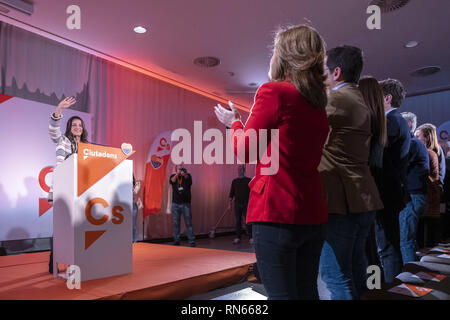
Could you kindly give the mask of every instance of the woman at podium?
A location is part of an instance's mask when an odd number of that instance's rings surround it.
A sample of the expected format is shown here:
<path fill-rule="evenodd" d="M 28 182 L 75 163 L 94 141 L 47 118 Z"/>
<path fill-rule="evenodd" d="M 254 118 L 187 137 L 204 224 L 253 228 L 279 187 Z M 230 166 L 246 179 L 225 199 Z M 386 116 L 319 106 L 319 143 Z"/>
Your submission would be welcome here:
<path fill-rule="evenodd" d="M 83 121 L 80 117 L 76 116 L 71 117 L 67 122 L 65 134 L 63 135 L 60 128 L 63 110 L 68 108 L 77 102 L 73 97 L 68 97 L 61 101 L 52 115 L 51 114 L 49 125 L 49 132 L 51 140 L 56 144 L 56 167 L 69 156 L 77 151 L 78 142 L 88 142 L 87 139 L 88 134 L 85 128 L 85 125 Z M 49 265 L 49 272 L 53 274 L 53 240 L 51 250 Z M 48 196 L 48 202 L 53 202 L 53 187 L 51 184 Z"/>
<path fill-rule="evenodd" d="M 62 117 L 63 119 L 62 111 L 76 103 L 76 100 L 72 97 L 67 97 L 59 103 L 55 112 L 51 114 L 49 125 L 49 132 L 51 140 L 56 144 L 56 167 L 69 156 L 72 154 L 77 152 L 77 148 L 78 142 L 88 142 L 87 138 L 88 134 L 86 130 L 84 122 L 80 117 L 76 116 L 71 117 L 67 122 L 65 134 L 63 135 L 60 128 Z M 52 186 L 48 196 L 48 201 L 53 203 L 53 197 Z"/>

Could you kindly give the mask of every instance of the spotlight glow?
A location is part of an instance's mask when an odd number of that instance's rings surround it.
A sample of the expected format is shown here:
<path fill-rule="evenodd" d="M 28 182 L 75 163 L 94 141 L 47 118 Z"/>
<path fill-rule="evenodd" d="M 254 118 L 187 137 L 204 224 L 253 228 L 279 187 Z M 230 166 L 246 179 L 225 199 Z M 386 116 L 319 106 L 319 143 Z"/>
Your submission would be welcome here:
<path fill-rule="evenodd" d="M 147 32 L 146 28 L 145 28 L 141 26 L 138 26 L 134 28 L 134 32 L 141 34 L 145 33 Z"/>

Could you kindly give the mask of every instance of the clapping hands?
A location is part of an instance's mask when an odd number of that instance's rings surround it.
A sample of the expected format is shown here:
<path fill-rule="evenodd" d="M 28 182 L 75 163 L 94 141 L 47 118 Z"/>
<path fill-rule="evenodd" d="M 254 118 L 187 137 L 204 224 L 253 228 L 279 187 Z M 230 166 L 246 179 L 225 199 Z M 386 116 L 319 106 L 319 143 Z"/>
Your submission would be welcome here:
<path fill-rule="evenodd" d="M 213 108 L 218 120 L 225 125 L 225 126 L 230 128 L 233 122 L 237 120 L 240 120 L 240 115 L 238 111 L 236 109 L 234 105 L 230 100 L 227 105 L 229 105 L 231 110 L 229 110 L 223 107 L 219 104 Z"/>

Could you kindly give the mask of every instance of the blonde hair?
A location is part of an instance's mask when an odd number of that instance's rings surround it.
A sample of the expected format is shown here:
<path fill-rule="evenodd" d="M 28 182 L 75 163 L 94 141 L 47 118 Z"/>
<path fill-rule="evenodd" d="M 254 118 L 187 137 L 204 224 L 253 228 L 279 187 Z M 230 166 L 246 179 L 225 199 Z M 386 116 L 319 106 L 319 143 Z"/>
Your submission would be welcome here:
<path fill-rule="evenodd" d="M 436 127 L 432 124 L 428 123 L 422 125 L 417 128 L 416 132 L 420 131 L 423 135 L 424 137 L 427 141 L 426 145 L 427 149 L 429 149 L 435 151 L 438 156 L 440 155 L 440 150 L 436 131 Z"/>
<path fill-rule="evenodd" d="M 325 45 L 321 37 L 314 28 L 304 25 L 300 25 L 283 29 L 276 34 L 274 41 L 274 47 L 269 76 L 272 81 L 283 81 L 287 79 L 294 84 L 301 95 L 316 109 L 325 109 L 327 102 L 327 97 L 325 83 L 326 77 L 324 70 Z"/>

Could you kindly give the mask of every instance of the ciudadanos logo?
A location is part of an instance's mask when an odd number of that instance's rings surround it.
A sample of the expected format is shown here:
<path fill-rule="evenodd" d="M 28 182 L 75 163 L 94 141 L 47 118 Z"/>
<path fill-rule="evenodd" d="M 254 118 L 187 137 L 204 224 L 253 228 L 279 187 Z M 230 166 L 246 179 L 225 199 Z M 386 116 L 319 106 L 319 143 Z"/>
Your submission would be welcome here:
<path fill-rule="evenodd" d="M 90 149 L 86 148 L 83 151 L 83 160 L 85 160 L 89 157 L 106 158 L 110 159 L 110 158 L 114 159 L 118 159 L 118 155 L 115 153 L 109 153 L 105 151 L 101 152 L 100 152 L 96 150 L 94 151 Z"/>

